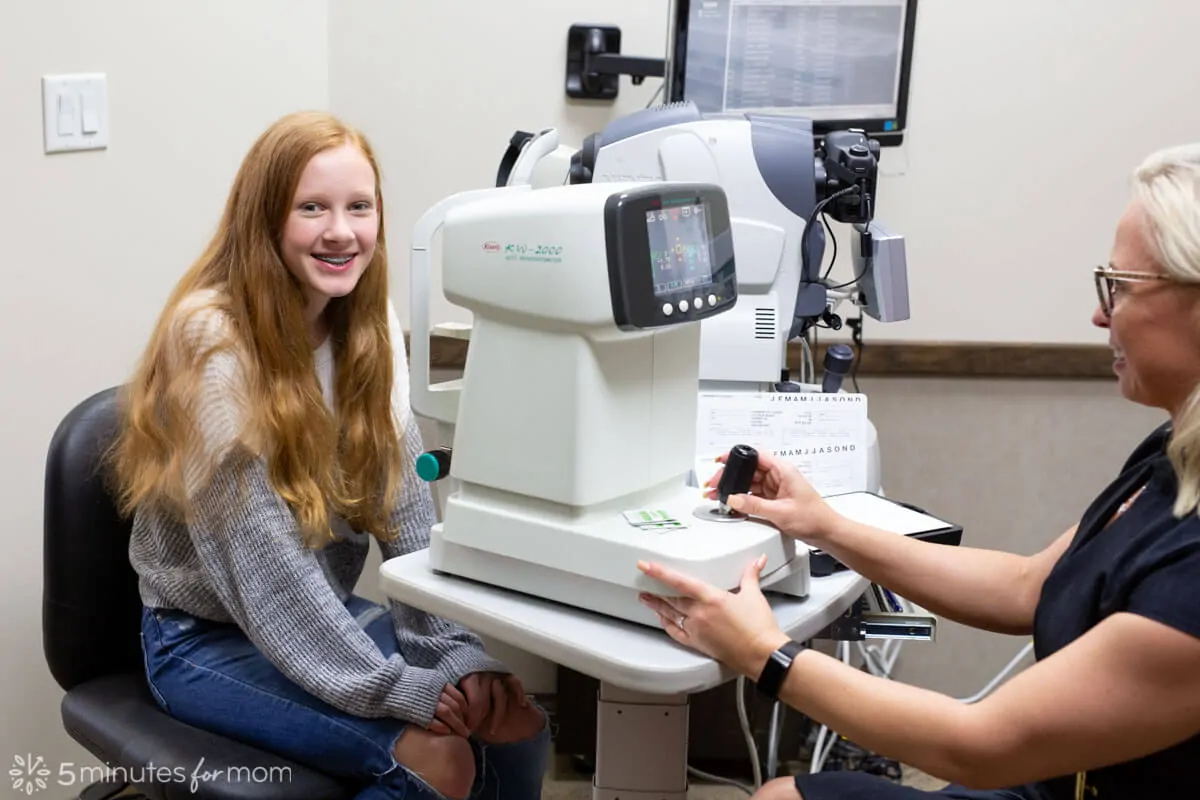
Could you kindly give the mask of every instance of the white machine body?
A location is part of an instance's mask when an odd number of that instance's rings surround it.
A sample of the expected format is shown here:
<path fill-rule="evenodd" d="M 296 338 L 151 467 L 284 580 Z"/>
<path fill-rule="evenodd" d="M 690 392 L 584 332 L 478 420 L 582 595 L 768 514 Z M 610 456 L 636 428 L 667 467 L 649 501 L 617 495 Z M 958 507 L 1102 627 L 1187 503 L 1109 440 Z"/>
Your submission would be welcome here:
<path fill-rule="evenodd" d="M 677 293 L 669 303 L 629 287 L 651 268 L 632 247 L 626 268 L 616 265 L 611 199 L 679 184 L 604 183 L 532 191 L 497 190 L 442 208 L 443 287 L 448 300 L 473 311 L 474 323 L 457 405 L 450 475 L 456 488 L 447 498 L 442 522 L 432 529 L 430 559 L 435 569 L 649 625 L 658 625 L 657 617 L 637 601 L 638 591 L 664 591 L 636 568 L 639 559 L 663 563 L 721 587 L 735 588 L 745 567 L 761 554 L 768 556 L 763 585 L 803 597 L 808 589 L 807 550 L 764 523 L 703 518 L 716 505 L 687 483 L 694 464 L 702 326 L 727 314 L 736 300 L 714 285 L 696 287 L 684 313 Z M 659 510 L 684 527 L 645 528 L 630 523 L 624 511 Z M 413 241 L 417 252 L 428 252 L 429 242 Z M 730 249 L 727 285 L 734 285 Z M 630 307 L 621 312 L 621 296 L 629 296 Z M 631 228 L 646 225 L 630 213 Z"/>
<path fill-rule="evenodd" d="M 732 310 L 701 323 L 699 376 L 702 389 L 747 393 L 771 391 L 785 369 L 801 281 L 801 244 L 806 226 L 805 216 L 816 202 L 813 186 L 816 181 L 811 130 L 806 135 L 803 120 L 789 120 L 786 128 L 774 120 L 755 120 L 745 117 L 699 117 L 682 107 L 661 107 L 618 120 L 601 134 L 588 179 L 591 183 L 626 182 L 691 181 L 719 184 L 728 197 L 737 268 L 738 301 Z M 510 186 L 540 189 L 568 184 L 578 164 L 580 148 L 563 144 L 556 128 L 540 130 L 524 147 L 507 178 Z M 893 293 L 868 291 L 868 312 L 884 321 L 908 318 L 907 283 L 902 279 L 894 292 L 902 297 L 901 309 L 889 303 Z M 865 444 L 868 462 L 866 491 L 882 492 L 880 456 L 876 429 L 868 419 Z M 869 270 L 863 285 L 887 284 L 892 275 Z M 903 272 L 903 241 L 889 236 L 888 246 L 900 250 L 893 258 Z M 806 375 L 801 391 L 821 391 L 820 378 Z M 859 259 L 857 237 L 851 253 Z M 816 305 L 825 304 L 823 286 Z"/>
<path fill-rule="evenodd" d="M 704 322 L 701 334 L 700 377 L 706 381 L 774 384 L 786 363 L 786 346 L 800 280 L 800 243 L 806 219 L 783 205 L 767 183 L 751 139 L 753 128 L 745 119 L 714 118 L 650 129 L 607 143 L 598 150 L 591 179 L 593 183 L 675 181 L 704 182 L 721 186 L 729 197 L 733 235 L 738 263 L 739 303 L 729 312 Z M 558 133 L 546 130 L 525 149 L 509 180 L 515 182 L 528 178 L 535 189 L 565 183 L 574 149 L 561 145 L 551 151 L 541 140 Z M 812 154 L 808 154 L 808 193 L 812 195 Z"/>

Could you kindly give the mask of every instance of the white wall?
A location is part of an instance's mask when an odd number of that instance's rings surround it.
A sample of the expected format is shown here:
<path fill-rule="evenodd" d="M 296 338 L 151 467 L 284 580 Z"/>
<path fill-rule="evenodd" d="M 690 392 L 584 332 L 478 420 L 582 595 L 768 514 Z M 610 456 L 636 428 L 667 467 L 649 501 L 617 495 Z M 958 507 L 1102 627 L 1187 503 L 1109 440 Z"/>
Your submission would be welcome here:
<path fill-rule="evenodd" d="M 920 1 L 918 15 L 905 175 L 884 180 L 880 188 L 879 214 L 908 237 L 908 260 L 913 320 L 902 324 L 870 327 L 868 335 L 881 340 L 1063 342 L 1104 343 L 1107 336 L 1089 326 L 1096 300 L 1090 269 L 1108 260 L 1114 226 L 1128 198 L 1127 176 L 1146 154 L 1162 146 L 1200 140 L 1200 104 L 1195 103 L 1195 32 L 1200 29 L 1200 4 L 1175 0 L 1006 0 L 1002 2 Z"/>
<path fill-rule="evenodd" d="M 279 115 L 300 108 L 328 105 L 328 10 L 326 0 L 218 0 L 197 4 L 160 3 L 153 0 L 45 0 L 0 3 L 0 95 L 4 109 L 0 135 L 0 238 L 7 251 L 0 302 L 0 376 L 0 508 L 4 508 L 5 555 L 0 561 L 0 606 L 6 610 L 0 652 L 0 763 L 7 772 L 15 752 L 41 754 L 56 772 L 63 761 L 81 762 L 85 754 L 62 731 L 58 708 L 61 692 L 51 679 L 41 652 L 42 480 L 46 448 L 57 422 L 78 400 L 127 377 L 169 289 L 194 258 L 213 229 L 239 161 L 257 134 Z M 83 71 L 108 73 L 111 136 L 108 150 L 47 156 L 42 151 L 41 75 Z M 57 786 L 39 796 L 66 797 L 69 791 Z"/>
<path fill-rule="evenodd" d="M 868 324 L 868 336 L 878 340 L 963 341 L 1104 342 L 1088 321 L 1096 300 L 1090 268 L 1107 260 L 1113 229 L 1127 198 L 1127 175 L 1145 154 L 1164 145 L 1200 139 L 1200 104 L 1195 103 L 1194 37 L 1200 26 L 1200 3 L 1177 0 L 1009 0 L 1002 2 L 920 0 L 907 143 L 884 153 L 878 216 L 906 236 L 913 320 L 887 326 Z M 614 116 L 637 109 L 654 90 L 656 78 L 636 88 L 624 77 L 618 103 L 568 102 L 562 90 L 566 31 L 575 21 L 620 24 L 625 54 L 661 57 L 665 46 L 668 0 L 606 2 L 602 10 L 578 0 L 525 0 L 503 3 L 393 3 L 376 0 L 332 5 L 331 98 L 334 109 L 365 127 L 383 153 L 391 192 L 389 218 L 395 276 L 407 286 L 406 258 L 401 248 L 421 211 L 451 192 L 490 185 L 510 132 L 559 126 L 565 142 L 578 142 Z M 471 318 L 439 296 L 433 307 L 433 322 Z M 851 277 L 843 255 L 837 274 Z"/>
<path fill-rule="evenodd" d="M 571 23 L 603 23 L 622 27 L 622 53 L 660 58 L 666 45 L 668 0 L 606 0 L 601 11 L 595 3 L 578 0 L 521 0 L 517 2 L 476 2 L 469 0 L 401 4 L 385 0 L 331 3 L 330 109 L 364 130 L 378 154 L 383 171 L 393 294 L 402 322 L 408 323 L 408 247 L 414 222 L 432 205 L 455 192 L 492 186 L 502 156 L 514 131 L 558 127 L 565 143 L 578 142 L 612 120 L 646 106 L 660 81 L 652 78 L 637 88 L 624 76 L 617 102 L 571 101 L 564 94 L 566 36 Z M 440 272 L 436 272 L 432 320 L 470 320 L 470 312 L 447 304 L 440 292 Z"/>

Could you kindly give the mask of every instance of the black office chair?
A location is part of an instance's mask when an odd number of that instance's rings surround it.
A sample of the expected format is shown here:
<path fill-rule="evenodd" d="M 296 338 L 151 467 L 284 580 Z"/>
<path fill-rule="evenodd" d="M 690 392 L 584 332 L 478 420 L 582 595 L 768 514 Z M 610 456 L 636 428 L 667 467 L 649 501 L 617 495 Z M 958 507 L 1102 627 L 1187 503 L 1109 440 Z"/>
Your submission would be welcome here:
<path fill-rule="evenodd" d="M 67 692 L 60 707 L 66 732 L 110 768 L 100 772 L 123 780 L 91 785 L 80 796 L 81 800 L 104 800 L 127 787 L 126 777 L 147 797 L 157 800 L 197 797 L 209 800 L 265 800 L 269 799 L 344 800 L 353 797 L 357 789 L 301 765 L 179 722 L 161 710 L 148 691 L 140 642 L 141 607 L 136 576 L 127 557 L 131 523 L 117 513 L 98 461 L 113 439 L 117 422 L 116 389 L 108 389 L 81 402 L 61 421 L 50 444 L 46 468 L 44 506 L 43 644 L 47 662 L 56 681 Z M 191 777 L 201 763 L 206 774 L 198 776 L 193 794 Z"/>

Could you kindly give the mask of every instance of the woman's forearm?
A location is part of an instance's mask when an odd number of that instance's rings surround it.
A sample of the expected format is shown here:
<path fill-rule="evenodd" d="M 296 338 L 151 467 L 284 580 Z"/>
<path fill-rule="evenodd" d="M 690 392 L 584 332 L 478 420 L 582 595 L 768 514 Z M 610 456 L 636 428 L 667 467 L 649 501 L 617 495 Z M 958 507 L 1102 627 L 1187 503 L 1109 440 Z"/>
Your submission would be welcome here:
<path fill-rule="evenodd" d="M 930 543 L 885 531 L 833 515 L 828 534 L 818 545 L 852 570 L 935 614 L 970 626 L 1007 634 L 1025 634 L 1031 631 L 1039 587 L 1032 587 L 1029 558 L 1002 552 Z"/>
<path fill-rule="evenodd" d="M 788 674 L 779 694 L 780 700 L 857 744 L 881 755 L 913 766 L 941 779 L 980 788 L 988 769 L 985 765 L 992 762 L 986 731 L 981 735 L 970 706 L 935 692 L 872 676 L 816 651 L 806 649 L 798 655 Z"/>

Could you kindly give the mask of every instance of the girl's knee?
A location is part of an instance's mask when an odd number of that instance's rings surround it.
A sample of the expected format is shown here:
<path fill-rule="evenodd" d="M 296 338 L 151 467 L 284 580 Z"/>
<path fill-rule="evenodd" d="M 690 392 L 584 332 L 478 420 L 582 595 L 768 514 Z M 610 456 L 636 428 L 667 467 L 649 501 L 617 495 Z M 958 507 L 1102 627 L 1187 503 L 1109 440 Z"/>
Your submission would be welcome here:
<path fill-rule="evenodd" d="M 394 748 L 396 761 L 427 784 L 438 793 L 451 800 L 465 800 L 475 783 L 476 769 L 474 752 L 469 741 L 458 736 L 434 734 L 425 729 L 410 727 L 401 734 Z"/>
<path fill-rule="evenodd" d="M 767 782 L 754 794 L 751 800 L 803 800 L 794 779 L 790 777 L 773 779 Z"/>

